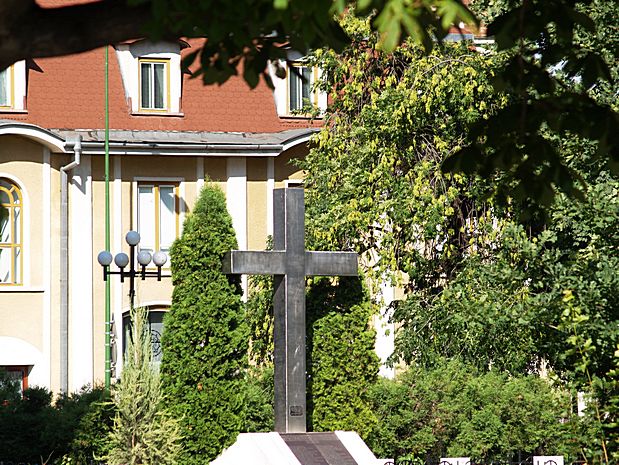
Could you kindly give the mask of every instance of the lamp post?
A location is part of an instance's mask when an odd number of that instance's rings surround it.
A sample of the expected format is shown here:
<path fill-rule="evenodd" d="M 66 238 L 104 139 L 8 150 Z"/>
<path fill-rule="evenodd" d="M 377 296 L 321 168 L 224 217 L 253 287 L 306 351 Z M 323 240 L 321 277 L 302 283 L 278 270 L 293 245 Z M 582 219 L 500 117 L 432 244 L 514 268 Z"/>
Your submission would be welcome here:
<path fill-rule="evenodd" d="M 135 289 L 135 279 L 138 277 L 144 280 L 148 277 L 156 277 L 159 282 L 162 277 L 170 277 L 170 275 L 162 275 L 161 269 L 167 261 L 167 255 L 161 251 L 157 251 L 151 256 L 150 252 L 144 251 L 140 251 L 137 255 L 137 259 L 140 269 L 136 269 L 135 256 L 135 251 L 140 241 L 140 234 L 136 231 L 129 231 L 125 238 L 130 248 L 130 253 L 128 257 L 126 253 L 120 252 L 114 258 L 110 252 L 106 250 L 99 253 L 97 257 L 98 262 L 103 268 L 103 278 L 106 282 L 109 275 L 119 275 L 121 283 L 127 278 L 129 279 L 130 288 L 129 292 L 130 304 L 131 309 L 134 309 Z M 105 352 L 106 362 L 106 388 L 109 388 L 109 380 L 111 373 L 111 325 L 110 316 L 106 312 L 106 348 Z M 146 268 L 151 262 L 157 267 L 157 271 L 147 271 Z M 114 262 L 118 268 L 118 271 L 111 271 L 110 266 Z M 125 268 L 129 265 L 129 269 Z"/>
<path fill-rule="evenodd" d="M 106 282 L 109 275 L 119 275 L 121 283 L 128 277 L 130 286 L 129 295 L 131 308 L 134 308 L 135 288 L 135 280 L 138 276 L 142 281 L 147 277 L 156 277 L 159 282 L 162 277 L 169 277 L 169 275 L 163 276 L 161 271 L 162 267 L 167 261 L 167 255 L 161 251 L 157 251 L 151 256 L 150 252 L 144 251 L 140 251 L 137 255 L 137 261 L 140 266 L 140 270 L 136 269 L 135 256 L 135 252 L 140 240 L 140 234 L 136 231 L 129 231 L 126 235 L 125 239 L 130 247 L 130 252 L 129 256 L 123 252 L 118 253 L 114 258 L 109 251 L 101 251 L 98 255 L 97 259 L 99 263 L 103 268 L 103 278 Z M 146 267 L 150 264 L 151 260 L 158 270 L 154 271 L 147 271 Z M 112 261 L 117 265 L 119 271 L 111 271 L 110 268 Z M 129 264 L 129 270 L 125 269 Z"/>

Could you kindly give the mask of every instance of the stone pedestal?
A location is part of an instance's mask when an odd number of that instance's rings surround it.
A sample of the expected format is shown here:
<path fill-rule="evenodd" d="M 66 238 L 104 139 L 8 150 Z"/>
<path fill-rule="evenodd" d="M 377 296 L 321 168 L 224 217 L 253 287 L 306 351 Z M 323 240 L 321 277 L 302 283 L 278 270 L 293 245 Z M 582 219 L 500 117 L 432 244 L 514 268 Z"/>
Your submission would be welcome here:
<path fill-rule="evenodd" d="M 236 442 L 222 453 L 211 465 L 383 465 L 386 461 L 377 459 L 359 436 L 354 432 L 337 431 L 324 433 L 244 433 L 239 435 Z"/>

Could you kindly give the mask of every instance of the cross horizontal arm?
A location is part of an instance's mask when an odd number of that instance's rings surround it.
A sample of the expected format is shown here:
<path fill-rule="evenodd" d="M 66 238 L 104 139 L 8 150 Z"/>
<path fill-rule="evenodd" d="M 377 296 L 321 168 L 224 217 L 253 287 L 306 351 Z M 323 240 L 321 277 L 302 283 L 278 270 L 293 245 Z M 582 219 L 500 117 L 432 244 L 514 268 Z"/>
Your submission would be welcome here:
<path fill-rule="evenodd" d="M 358 254 L 353 252 L 310 251 L 305 253 L 305 276 L 358 276 Z"/>
<path fill-rule="evenodd" d="M 285 252 L 281 251 L 244 251 L 234 250 L 225 254 L 223 260 L 223 272 L 226 274 L 248 274 L 271 275 L 282 275 L 286 273 L 285 258 Z"/>

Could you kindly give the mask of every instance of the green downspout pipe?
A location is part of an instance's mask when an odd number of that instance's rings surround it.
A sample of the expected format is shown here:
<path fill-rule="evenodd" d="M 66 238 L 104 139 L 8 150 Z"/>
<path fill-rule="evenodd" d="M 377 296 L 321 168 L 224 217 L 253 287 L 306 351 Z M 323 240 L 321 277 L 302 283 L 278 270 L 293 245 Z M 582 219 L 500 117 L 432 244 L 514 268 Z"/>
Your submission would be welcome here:
<path fill-rule="evenodd" d="M 105 250 L 111 251 L 110 238 L 110 213 L 109 190 L 109 84 L 108 80 L 109 66 L 109 46 L 105 46 L 105 75 L 104 80 L 105 92 Z M 105 388 L 109 391 L 111 384 L 111 301 L 111 279 L 105 280 Z"/>

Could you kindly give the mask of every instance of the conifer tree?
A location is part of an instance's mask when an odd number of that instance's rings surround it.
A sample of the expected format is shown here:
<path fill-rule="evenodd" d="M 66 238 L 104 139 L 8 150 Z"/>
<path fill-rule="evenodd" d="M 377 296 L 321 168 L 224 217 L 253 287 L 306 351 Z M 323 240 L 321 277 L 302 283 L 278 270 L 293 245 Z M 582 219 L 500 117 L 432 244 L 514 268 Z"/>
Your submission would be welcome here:
<path fill-rule="evenodd" d="M 313 279 L 307 293 L 307 306 L 308 408 L 309 422 L 313 431 L 354 430 L 364 439 L 368 437 L 378 421 L 372 409 L 369 393 L 371 388 L 376 381 L 379 369 L 379 360 L 374 350 L 376 333 L 370 324 L 373 309 L 362 279 L 354 277 L 340 277 L 336 279 L 322 277 Z"/>
<path fill-rule="evenodd" d="M 163 357 L 161 370 L 163 386 L 171 409 L 181 422 L 185 446 L 178 464 L 187 465 L 207 464 L 232 443 L 243 428 L 246 395 L 244 377 L 247 365 L 248 333 L 244 318 L 239 281 L 222 274 L 222 258 L 224 253 L 237 247 L 235 235 L 222 191 L 214 186 L 207 185 L 203 189 L 192 212 L 185 221 L 182 235 L 172 246 L 170 255 L 174 289 L 171 309 L 166 316 L 162 345 Z"/>
<path fill-rule="evenodd" d="M 114 427 L 110 437 L 111 448 L 106 462 L 110 465 L 174 465 L 180 449 L 180 429 L 177 420 L 171 417 L 163 407 L 159 373 L 157 367 L 153 365 L 151 337 L 147 322 L 146 310 L 142 308 L 132 310 L 132 320 L 131 337 L 128 342 L 127 353 L 120 381 L 115 387 L 113 399 L 117 411 L 114 421 Z"/>

